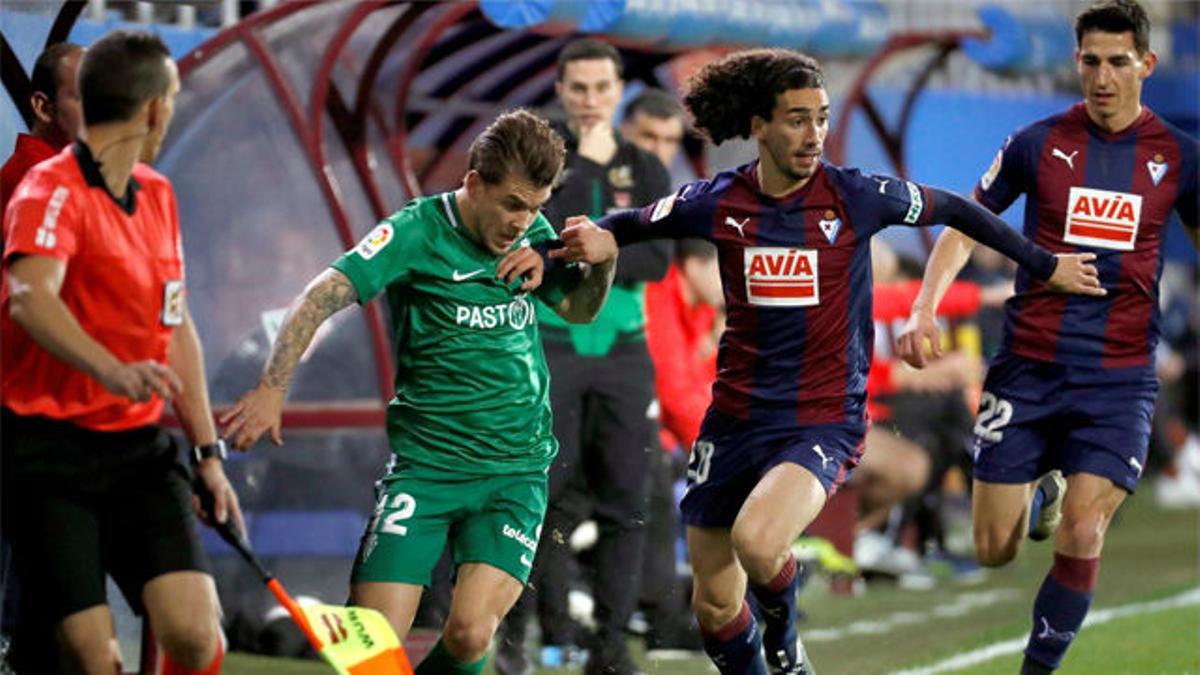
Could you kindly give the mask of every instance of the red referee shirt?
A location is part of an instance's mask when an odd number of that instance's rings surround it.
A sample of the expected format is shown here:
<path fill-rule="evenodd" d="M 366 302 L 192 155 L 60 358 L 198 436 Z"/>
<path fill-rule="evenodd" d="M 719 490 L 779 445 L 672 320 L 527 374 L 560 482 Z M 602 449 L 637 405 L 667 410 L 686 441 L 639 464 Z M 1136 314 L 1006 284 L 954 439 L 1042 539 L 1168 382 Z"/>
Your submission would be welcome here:
<path fill-rule="evenodd" d="M 15 258 L 24 255 L 50 256 L 65 261 L 68 269 L 59 294 L 83 329 L 125 363 L 150 359 L 166 364 L 172 331 L 183 319 L 184 269 L 174 193 L 167 179 L 144 164 L 135 165 L 125 199 L 119 203 L 110 193 L 87 147 L 77 143 L 32 169 L 17 191 L 5 215 L 4 285 L 0 292 L 0 395 L 4 405 L 20 415 L 39 415 L 62 420 L 97 431 L 124 430 L 158 422 L 164 403 L 158 396 L 140 404 L 110 393 L 88 375 L 60 361 L 36 344 L 11 318 L 6 271 Z"/>
<path fill-rule="evenodd" d="M 3 213 L 18 185 L 30 168 L 39 163 L 54 156 L 61 148 L 57 147 L 38 137 L 23 133 L 18 136 L 13 154 L 0 169 L 0 215 Z"/>

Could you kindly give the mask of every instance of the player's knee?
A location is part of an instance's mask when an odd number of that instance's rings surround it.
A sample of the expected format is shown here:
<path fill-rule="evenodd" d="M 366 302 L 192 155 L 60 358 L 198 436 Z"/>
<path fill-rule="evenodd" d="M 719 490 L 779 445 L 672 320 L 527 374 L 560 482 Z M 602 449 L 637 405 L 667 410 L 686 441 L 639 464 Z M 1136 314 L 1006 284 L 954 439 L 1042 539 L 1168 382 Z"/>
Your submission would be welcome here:
<path fill-rule="evenodd" d="M 490 644 L 497 625 L 497 621 L 486 619 L 463 620 L 452 617 L 447 623 L 443 633 L 443 638 L 446 648 L 455 659 L 465 663 L 472 663 L 483 657 Z"/>
<path fill-rule="evenodd" d="M 198 670 L 205 668 L 212 660 L 221 639 L 215 621 L 196 620 L 173 623 L 155 627 L 156 637 L 160 645 L 172 661 L 186 668 Z"/>
<path fill-rule="evenodd" d="M 693 591 L 692 602 L 692 608 L 701 627 L 707 632 L 716 632 L 734 619 L 742 607 L 740 602 L 732 602 L 725 598 L 705 593 L 697 589 Z"/>
<path fill-rule="evenodd" d="M 1057 536 L 1066 549 L 1076 555 L 1090 557 L 1098 555 L 1103 544 L 1104 536 L 1108 520 L 1103 514 L 1094 512 L 1078 514 L 1065 511 Z"/>
<path fill-rule="evenodd" d="M 771 541 L 769 534 L 761 529 L 739 522 L 731 531 L 731 540 L 738 560 L 752 583 L 762 584 L 770 580 L 786 560 L 786 547 Z"/>
<path fill-rule="evenodd" d="M 61 635 L 60 637 L 66 660 L 71 663 L 82 673 L 105 673 L 122 672 L 122 663 L 118 644 L 115 637 L 80 635 Z"/>
<path fill-rule="evenodd" d="M 975 553 L 980 564 L 986 567 L 996 567 L 1004 565 L 1014 559 L 1019 550 L 1020 540 L 1011 533 L 993 527 L 976 528 L 974 533 Z"/>

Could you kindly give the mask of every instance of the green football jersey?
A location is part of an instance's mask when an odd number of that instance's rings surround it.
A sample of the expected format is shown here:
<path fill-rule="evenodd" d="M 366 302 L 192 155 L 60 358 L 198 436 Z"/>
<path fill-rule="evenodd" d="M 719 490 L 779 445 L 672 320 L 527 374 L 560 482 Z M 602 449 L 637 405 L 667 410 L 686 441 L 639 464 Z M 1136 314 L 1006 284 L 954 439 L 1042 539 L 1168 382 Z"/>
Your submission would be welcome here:
<path fill-rule="evenodd" d="M 346 275 L 356 288 L 360 304 L 367 303 L 385 289 L 396 335 L 396 393 L 388 408 L 388 434 L 392 451 L 400 458 L 424 465 L 470 474 L 495 474 L 545 470 L 558 448 L 552 433 L 548 372 L 538 330 L 533 298 L 519 290 L 520 280 L 507 285 L 495 275 L 500 260 L 472 240 L 467 233 L 452 193 L 416 199 L 382 222 L 356 246 L 331 265 Z M 549 305 L 558 305 L 577 275 L 549 275 L 535 294 Z M 555 232 L 540 213 L 515 248 L 555 238 Z"/>

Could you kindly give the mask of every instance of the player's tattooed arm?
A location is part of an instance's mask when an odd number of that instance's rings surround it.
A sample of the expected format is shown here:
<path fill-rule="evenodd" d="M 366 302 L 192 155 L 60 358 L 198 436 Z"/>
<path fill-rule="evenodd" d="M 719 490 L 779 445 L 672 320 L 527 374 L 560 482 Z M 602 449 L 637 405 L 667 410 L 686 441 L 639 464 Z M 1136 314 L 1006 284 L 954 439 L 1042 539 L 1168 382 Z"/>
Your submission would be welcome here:
<path fill-rule="evenodd" d="M 353 285 L 343 273 L 330 267 L 313 280 L 305 290 L 292 304 L 282 324 L 259 384 L 285 391 L 290 383 L 295 367 L 308 347 L 317 328 L 335 313 L 356 302 L 357 294 Z"/>
<path fill-rule="evenodd" d="M 578 286 L 562 300 L 556 308 L 556 312 L 568 322 L 577 323 L 587 323 L 593 320 L 603 306 L 614 279 L 618 254 L 616 240 L 611 232 L 599 228 L 585 216 L 573 216 L 565 220 L 566 226 L 561 234 L 563 246 L 548 252 L 549 257 L 566 262 L 582 263 L 584 267 L 584 277 Z"/>
<path fill-rule="evenodd" d="M 588 323 L 594 320 L 605 303 L 615 275 L 617 257 L 615 255 L 607 261 L 585 266 L 584 275 L 578 286 L 562 300 L 556 308 L 556 312 L 565 320 L 572 323 Z"/>
<path fill-rule="evenodd" d="M 333 314 L 357 301 L 357 292 L 348 278 L 340 271 L 330 268 L 314 279 L 300 296 L 293 301 L 273 345 L 269 359 L 257 386 L 241 398 L 233 408 L 220 418 L 220 422 L 226 426 L 225 435 L 234 448 L 244 450 L 253 445 L 264 432 L 269 432 L 273 443 L 282 445 L 281 428 L 282 410 L 286 392 L 296 366 L 311 342 L 317 328 Z"/>

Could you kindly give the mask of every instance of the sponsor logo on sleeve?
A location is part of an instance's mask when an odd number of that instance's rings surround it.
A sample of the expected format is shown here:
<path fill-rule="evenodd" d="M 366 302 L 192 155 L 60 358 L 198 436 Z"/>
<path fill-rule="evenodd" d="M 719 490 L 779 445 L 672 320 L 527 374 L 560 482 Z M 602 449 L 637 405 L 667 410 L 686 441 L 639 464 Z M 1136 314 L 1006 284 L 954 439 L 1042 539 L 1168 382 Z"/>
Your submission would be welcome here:
<path fill-rule="evenodd" d="M 1124 251 L 1133 250 L 1139 228 L 1142 199 L 1140 195 L 1073 186 L 1069 193 L 1064 238 L 1064 242 Z"/>
<path fill-rule="evenodd" d="M 920 189 L 917 185 L 909 181 L 904 181 L 908 191 L 910 200 L 909 208 L 904 218 L 904 223 L 909 224 L 916 224 L 920 217 L 924 207 L 923 198 Z"/>
<path fill-rule="evenodd" d="M 165 326 L 178 326 L 183 323 L 184 313 L 184 282 L 180 280 L 169 280 L 164 284 L 163 307 L 161 321 Z"/>
<path fill-rule="evenodd" d="M 986 191 L 991 187 L 999 173 L 1003 162 L 1003 147 L 996 154 L 990 166 L 980 178 L 980 186 L 981 190 Z"/>
<path fill-rule="evenodd" d="M 355 250 L 364 260 L 368 260 L 372 258 L 392 241 L 394 237 L 394 230 L 390 223 L 384 222 L 376 226 L 358 245 Z"/>
<path fill-rule="evenodd" d="M 818 266 L 818 254 L 816 250 L 779 247 L 745 247 L 744 252 L 744 274 L 746 282 L 747 301 L 755 305 L 804 307 L 819 305 Z"/>
<path fill-rule="evenodd" d="M 650 218 L 651 222 L 657 222 L 671 213 L 676 200 L 675 194 L 659 199 L 656 203 Z"/>
<path fill-rule="evenodd" d="M 43 220 L 35 235 L 35 243 L 39 248 L 50 249 L 55 248 L 57 240 L 56 232 L 57 222 L 64 204 L 69 194 L 69 190 L 64 186 L 59 186 L 53 192 L 47 205 Z"/>

